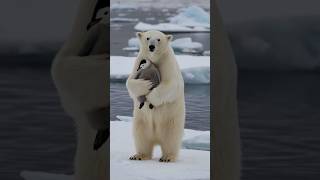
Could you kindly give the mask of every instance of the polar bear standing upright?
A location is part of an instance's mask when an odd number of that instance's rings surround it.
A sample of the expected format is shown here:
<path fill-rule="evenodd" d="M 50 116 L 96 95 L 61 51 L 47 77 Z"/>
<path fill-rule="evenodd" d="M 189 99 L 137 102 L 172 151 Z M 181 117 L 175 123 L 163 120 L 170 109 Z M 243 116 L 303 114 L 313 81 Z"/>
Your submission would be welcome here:
<path fill-rule="evenodd" d="M 107 117 L 109 116 L 109 99 L 107 91 L 109 87 L 107 80 L 109 61 L 108 49 L 108 37 L 106 29 L 109 22 L 109 9 L 105 0 L 80 0 L 80 4 L 71 33 L 61 49 L 60 49 L 53 62 L 51 69 L 52 76 L 59 95 L 62 106 L 68 115 L 73 118 L 77 131 L 77 143 L 74 168 L 75 175 L 74 180 L 106 180 L 108 173 L 108 147 L 109 143 L 104 143 L 99 150 L 95 151 L 93 147 L 96 136 L 97 130 L 107 130 L 109 125 Z M 96 19 L 106 20 L 106 22 L 96 23 L 92 26 Z M 93 27 L 88 29 L 88 23 Z"/>
<path fill-rule="evenodd" d="M 146 160 L 152 158 L 153 147 L 160 144 L 162 152 L 162 156 L 159 161 L 164 162 L 171 162 L 176 160 L 178 155 L 183 134 L 185 119 L 184 83 L 181 72 L 175 57 L 173 50 L 170 45 L 172 39 L 172 35 L 166 35 L 158 31 L 148 31 L 146 32 L 138 32 L 137 35 L 140 41 L 140 50 L 132 72 L 127 81 L 127 88 L 131 97 L 134 102 L 134 109 L 133 113 L 134 119 L 133 128 L 133 132 L 136 150 L 136 154 L 129 158 L 133 160 Z M 139 79 L 133 79 L 136 70 L 139 63 L 143 58 L 149 58 L 158 68 L 161 75 L 161 81 L 159 85 L 151 91 L 149 90 L 152 86 L 152 82 Z M 147 101 L 155 106 L 153 109 L 147 108 L 149 106 L 145 106 L 141 109 L 139 109 L 139 102 L 137 101 L 137 97 L 147 94 Z"/>

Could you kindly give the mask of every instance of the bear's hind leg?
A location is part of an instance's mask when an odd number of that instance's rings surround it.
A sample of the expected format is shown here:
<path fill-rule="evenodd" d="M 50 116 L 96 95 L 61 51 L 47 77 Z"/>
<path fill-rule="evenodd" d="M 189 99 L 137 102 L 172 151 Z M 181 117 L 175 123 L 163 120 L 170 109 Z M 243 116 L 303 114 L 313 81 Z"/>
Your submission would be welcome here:
<path fill-rule="evenodd" d="M 148 160 L 152 158 L 152 153 L 154 145 L 154 143 L 151 139 L 152 134 L 149 133 L 151 133 L 147 123 L 145 122 L 138 122 L 140 121 L 135 119 L 133 132 L 134 136 L 135 147 L 136 149 L 136 154 L 135 154 L 128 159 L 133 160 Z"/>
<path fill-rule="evenodd" d="M 173 162 L 177 160 L 177 156 L 178 156 L 181 145 L 182 136 L 183 132 L 183 127 L 182 129 L 178 127 L 170 127 L 170 126 L 166 128 L 168 129 L 163 130 L 166 132 L 164 133 L 163 133 L 161 137 L 160 144 L 162 152 L 162 157 L 158 160 L 161 162 Z"/>
<path fill-rule="evenodd" d="M 159 160 L 161 162 L 172 162 L 176 161 L 178 154 L 180 148 L 180 143 L 179 142 L 175 142 L 178 143 L 176 144 L 171 143 L 167 143 L 163 142 L 165 143 L 161 143 L 162 156 L 161 157 Z M 168 140 L 171 141 L 172 143 L 172 140 Z M 178 146 L 177 144 L 178 144 L 179 144 Z"/>

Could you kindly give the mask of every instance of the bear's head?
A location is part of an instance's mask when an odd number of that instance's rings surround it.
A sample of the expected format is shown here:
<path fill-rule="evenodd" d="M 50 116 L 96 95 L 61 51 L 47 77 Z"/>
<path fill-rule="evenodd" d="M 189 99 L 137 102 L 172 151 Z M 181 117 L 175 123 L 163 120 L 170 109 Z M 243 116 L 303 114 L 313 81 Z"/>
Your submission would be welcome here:
<path fill-rule="evenodd" d="M 155 55 L 160 55 L 164 52 L 168 50 L 168 48 L 171 48 L 170 43 L 173 38 L 173 36 L 171 35 L 166 35 L 163 33 L 159 31 L 151 30 L 152 31 L 141 32 L 137 32 L 136 34 L 140 42 L 140 51 L 144 52 L 142 53 L 147 53 L 151 57 Z"/>

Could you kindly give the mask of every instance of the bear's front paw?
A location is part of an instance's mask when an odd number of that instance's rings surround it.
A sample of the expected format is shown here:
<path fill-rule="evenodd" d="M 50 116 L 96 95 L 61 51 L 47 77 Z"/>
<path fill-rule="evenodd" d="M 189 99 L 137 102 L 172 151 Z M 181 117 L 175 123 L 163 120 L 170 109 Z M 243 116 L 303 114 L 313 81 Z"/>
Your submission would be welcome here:
<path fill-rule="evenodd" d="M 129 157 L 130 160 L 147 160 L 152 159 L 150 157 L 140 154 L 136 154 L 134 155 Z"/>
<path fill-rule="evenodd" d="M 146 97 L 147 99 L 150 103 L 151 104 L 154 106 L 158 106 L 161 105 L 161 101 L 157 94 L 157 91 L 154 90 L 150 92 Z"/>

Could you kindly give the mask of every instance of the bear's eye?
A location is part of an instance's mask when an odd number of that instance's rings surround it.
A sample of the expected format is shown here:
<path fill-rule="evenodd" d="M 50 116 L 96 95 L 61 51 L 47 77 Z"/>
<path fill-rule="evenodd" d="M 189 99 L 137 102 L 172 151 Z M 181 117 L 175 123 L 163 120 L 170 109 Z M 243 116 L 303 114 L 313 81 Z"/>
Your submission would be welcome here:
<path fill-rule="evenodd" d="M 148 36 L 147 40 L 151 39 L 149 38 Z"/>
<path fill-rule="evenodd" d="M 160 39 L 156 39 L 158 40 L 159 43 L 160 41 Z"/>

